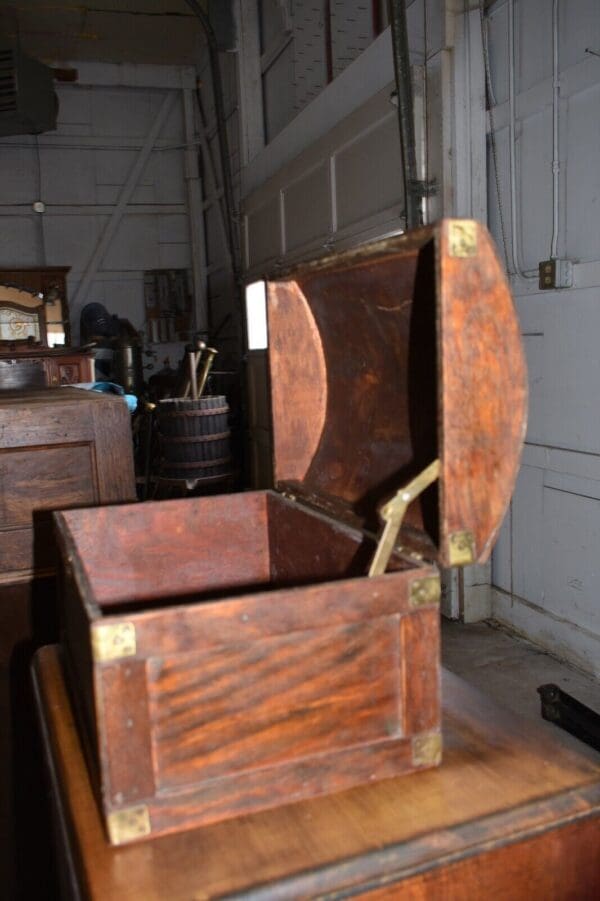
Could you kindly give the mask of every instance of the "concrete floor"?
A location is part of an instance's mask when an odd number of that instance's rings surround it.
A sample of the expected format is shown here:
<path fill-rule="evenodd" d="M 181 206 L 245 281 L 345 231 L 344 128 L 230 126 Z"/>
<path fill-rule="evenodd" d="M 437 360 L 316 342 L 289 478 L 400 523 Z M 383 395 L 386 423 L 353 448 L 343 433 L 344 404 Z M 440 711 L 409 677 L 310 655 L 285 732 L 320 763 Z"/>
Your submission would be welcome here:
<path fill-rule="evenodd" d="M 493 698 L 498 704 L 536 722 L 555 735 L 559 733 L 564 740 L 580 749 L 585 748 L 600 762 L 600 752 L 596 752 L 554 725 L 543 720 L 540 714 L 540 698 L 536 690 L 539 685 L 554 683 L 584 704 L 600 714 L 600 682 L 541 650 L 532 644 L 488 623 L 464 624 L 442 618 L 442 660 L 445 667 Z"/>

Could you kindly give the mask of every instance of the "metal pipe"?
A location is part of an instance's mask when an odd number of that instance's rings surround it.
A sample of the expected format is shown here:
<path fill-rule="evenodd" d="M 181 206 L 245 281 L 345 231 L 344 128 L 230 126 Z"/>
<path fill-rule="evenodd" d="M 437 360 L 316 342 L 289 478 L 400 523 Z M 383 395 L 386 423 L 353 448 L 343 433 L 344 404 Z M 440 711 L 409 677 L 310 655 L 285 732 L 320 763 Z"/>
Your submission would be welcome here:
<path fill-rule="evenodd" d="M 422 223 L 421 197 L 423 192 L 418 178 L 416 156 L 413 96 L 409 51 L 408 32 L 405 0 L 389 0 L 389 10 L 398 106 L 398 115 L 403 164 L 403 175 L 407 228 L 414 228 Z"/>
<path fill-rule="evenodd" d="M 553 38 L 552 70 L 553 88 L 553 155 L 552 162 L 553 184 L 553 222 L 550 257 L 555 260 L 558 256 L 559 218 L 559 187 L 560 165 L 559 136 L 559 87 L 558 32 L 558 0 L 553 0 L 552 20 Z"/>
<path fill-rule="evenodd" d="M 511 209 L 511 257 L 514 274 L 524 279 L 529 280 L 538 279 L 537 271 L 526 272 L 521 268 L 519 260 L 519 235 L 517 209 L 516 169 L 515 146 L 515 93 L 514 80 L 516 64 L 515 57 L 514 34 L 514 0 L 509 0 L 508 7 L 509 91 L 509 162 Z"/>
<path fill-rule="evenodd" d="M 207 39 L 216 116 L 219 151 L 223 181 L 224 196 L 227 216 L 227 233 L 229 249 L 236 286 L 240 284 L 240 268 L 238 258 L 237 242 L 233 223 L 237 220 L 235 209 L 226 124 L 222 84 L 219 62 L 219 51 L 214 31 L 207 16 L 196 0 L 186 0 L 187 4 L 197 17 L 205 33 Z M 239 300 L 241 314 L 241 296 Z"/>

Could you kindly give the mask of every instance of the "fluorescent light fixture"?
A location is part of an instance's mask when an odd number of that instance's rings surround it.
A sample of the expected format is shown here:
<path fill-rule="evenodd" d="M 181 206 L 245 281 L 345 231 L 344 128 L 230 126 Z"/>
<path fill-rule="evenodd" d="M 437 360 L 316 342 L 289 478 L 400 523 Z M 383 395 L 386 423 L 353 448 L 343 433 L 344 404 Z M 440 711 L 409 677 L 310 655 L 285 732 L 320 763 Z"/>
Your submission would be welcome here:
<path fill-rule="evenodd" d="M 268 348 L 268 340 L 266 306 L 266 285 L 264 281 L 258 281 L 246 286 L 245 293 L 247 328 L 248 350 L 261 350 Z"/>

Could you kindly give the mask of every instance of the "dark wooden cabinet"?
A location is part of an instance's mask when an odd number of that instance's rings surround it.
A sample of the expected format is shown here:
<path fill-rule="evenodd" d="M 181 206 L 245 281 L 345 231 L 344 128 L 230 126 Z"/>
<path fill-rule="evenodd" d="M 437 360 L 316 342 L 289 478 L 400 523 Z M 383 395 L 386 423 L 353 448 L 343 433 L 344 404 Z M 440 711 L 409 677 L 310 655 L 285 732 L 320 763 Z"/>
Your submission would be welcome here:
<path fill-rule="evenodd" d="M 40 612 L 34 609 L 42 595 L 47 596 L 49 607 L 54 605 L 54 579 L 58 561 L 51 517 L 52 510 L 135 499 L 130 415 L 122 398 L 74 388 L 67 388 L 24 391 L 0 391 L 0 621 L 3 627 L 0 662 L 7 663 L 14 647 L 21 641 L 34 639 Z M 56 634 L 56 625 L 49 633 Z"/>
<path fill-rule="evenodd" d="M 60 349 L 41 348 L 33 349 L 4 348 L 0 350 L 0 391 L 5 390 L 26 389 L 44 386 L 55 387 L 94 381 L 94 359 L 91 352 L 77 350 L 76 348 Z"/>

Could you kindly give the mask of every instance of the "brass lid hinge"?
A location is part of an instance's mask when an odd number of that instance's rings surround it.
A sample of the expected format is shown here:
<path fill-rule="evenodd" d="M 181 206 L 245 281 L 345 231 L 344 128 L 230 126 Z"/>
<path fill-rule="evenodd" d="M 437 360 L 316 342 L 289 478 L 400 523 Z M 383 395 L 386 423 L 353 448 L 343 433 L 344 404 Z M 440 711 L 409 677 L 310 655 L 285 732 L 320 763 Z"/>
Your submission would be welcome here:
<path fill-rule="evenodd" d="M 403 487 L 386 503 L 380 509 L 380 515 L 385 524 L 376 549 L 368 574 L 371 577 L 384 574 L 395 546 L 398 536 L 408 505 L 428 487 L 439 478 L 440 470 L 440 461 L 437 459 Z"/>

